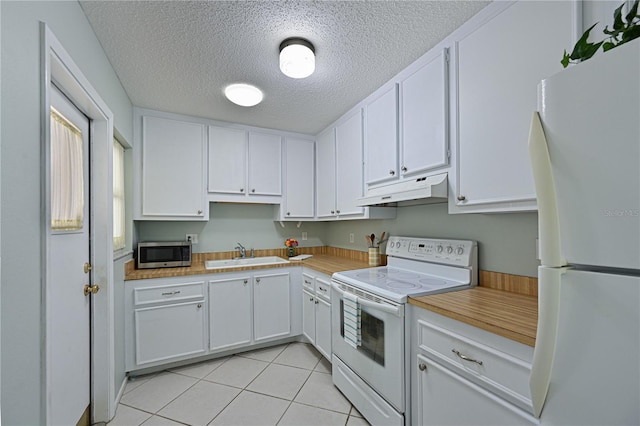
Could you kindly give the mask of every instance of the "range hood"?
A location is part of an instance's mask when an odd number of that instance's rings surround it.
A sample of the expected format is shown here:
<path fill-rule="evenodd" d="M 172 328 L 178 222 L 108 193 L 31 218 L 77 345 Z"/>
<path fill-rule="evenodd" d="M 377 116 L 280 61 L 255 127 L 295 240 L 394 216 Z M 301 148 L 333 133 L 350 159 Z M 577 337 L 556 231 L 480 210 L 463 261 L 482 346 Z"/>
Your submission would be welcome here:
<path fill-rule="evenodd" d="M 367 196 L 357 199 L 357 206 L 373 206 L 394 203 L 401 206 L 406 205 L 411 205 L 435 203 L 442 203 L 447 201 L 448 190 L 447 173 L 444 173 L 427 177 L 421 177 L 374 188 L 368 190 Z"/>

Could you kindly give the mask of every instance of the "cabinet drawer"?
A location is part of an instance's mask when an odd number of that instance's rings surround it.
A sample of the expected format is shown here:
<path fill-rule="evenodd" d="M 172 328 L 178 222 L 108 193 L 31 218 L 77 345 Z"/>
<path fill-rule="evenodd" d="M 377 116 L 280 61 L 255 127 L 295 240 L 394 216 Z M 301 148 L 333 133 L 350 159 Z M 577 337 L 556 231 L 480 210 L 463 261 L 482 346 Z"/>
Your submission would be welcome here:
<path fill-rule="evenodd" d="M 316 277 L 316 283 L 315 290 L 317 297 L 321 298 L 330 303 L 331 297 L 331 284 L 328 282 Z"/>
<path fill-rule="evenodd" d="M 204 281 L 198 282 L 170 285 L 134 289 L 134 306 L 140 306 L 171 302 L 180 302 L 204 299 Z"/>
<path fill-rule="evenodd" d="M 303 273 L 303 287 L 313 293 L 314 291 L 314 278 L 311 276 Z"/>
<path fill-rule="evenodd" d="M 532 413 L 529 386 L 531 367 L 529 363 L 471 339 L 430 323 L 418 319 L 418 341 L 419 349 L 431 358 L 437 361 L 513 403 Z"/>

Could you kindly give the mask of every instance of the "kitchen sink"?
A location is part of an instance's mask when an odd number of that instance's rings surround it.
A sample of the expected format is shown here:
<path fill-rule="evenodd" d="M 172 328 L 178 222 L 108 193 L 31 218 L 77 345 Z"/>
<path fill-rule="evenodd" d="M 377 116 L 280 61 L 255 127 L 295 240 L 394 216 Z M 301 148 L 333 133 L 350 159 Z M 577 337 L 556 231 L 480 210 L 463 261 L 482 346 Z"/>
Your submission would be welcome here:
<path fill-rule="evenodd" d="M 286 264 L 291 263 L 287 260 L 276 256 L 262 256 L 264 257 L 244 258 L 205 261 L 205 269 L 211 270 L 216 269 L 234 268 L 250 266 L 257 266 L 281 264 Z"/>

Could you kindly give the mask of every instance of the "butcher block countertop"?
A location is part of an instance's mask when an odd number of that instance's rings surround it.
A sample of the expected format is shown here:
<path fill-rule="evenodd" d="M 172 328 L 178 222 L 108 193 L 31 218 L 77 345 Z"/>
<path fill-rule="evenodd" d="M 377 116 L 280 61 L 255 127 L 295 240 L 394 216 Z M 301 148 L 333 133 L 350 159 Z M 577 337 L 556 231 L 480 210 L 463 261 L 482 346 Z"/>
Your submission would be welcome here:
<path fill-rule="evenodd" d="M 479 286 L 471 289 L 420 297 L 410 298 L 408 303 L 423 308 L 530 346 L 535 346 L 538 316 L 537 279 L 485 271 L 481 271 Z M 512 281 L 512 286 L 508 285 L 507 281 Z"/>

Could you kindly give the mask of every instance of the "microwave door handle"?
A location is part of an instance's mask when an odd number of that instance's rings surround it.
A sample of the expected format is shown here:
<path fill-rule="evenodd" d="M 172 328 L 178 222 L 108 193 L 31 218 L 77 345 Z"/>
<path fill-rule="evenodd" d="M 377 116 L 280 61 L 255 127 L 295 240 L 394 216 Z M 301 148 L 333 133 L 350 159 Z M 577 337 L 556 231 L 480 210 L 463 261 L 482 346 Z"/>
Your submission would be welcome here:
<path fill-rule="evenodd" d="M 396 306 L 388 304 L 380 303 L 371 301 L 364 298 L 358 297 L 358 303 L 365 306 L 382 311 L 389 313 L 398 317 L 402 317 L 404 313 L 403 305 Z M 334 291 L 336 291 L 342 298 L 345 292 L 336 284 L 332 282 L 332 287 Z"/>

